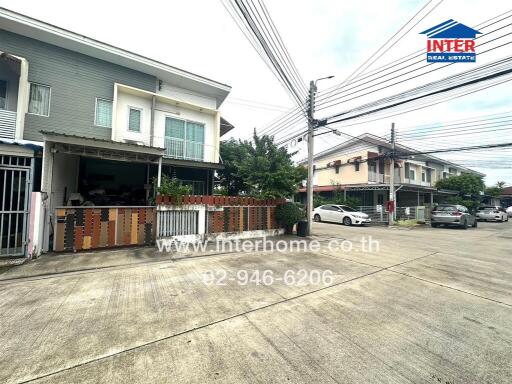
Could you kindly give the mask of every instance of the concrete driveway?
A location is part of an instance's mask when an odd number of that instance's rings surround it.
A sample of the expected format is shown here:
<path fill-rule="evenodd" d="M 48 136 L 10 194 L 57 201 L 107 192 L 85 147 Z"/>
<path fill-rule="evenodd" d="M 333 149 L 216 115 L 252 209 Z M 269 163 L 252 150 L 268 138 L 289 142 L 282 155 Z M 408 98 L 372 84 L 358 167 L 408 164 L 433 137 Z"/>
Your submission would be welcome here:
<path fill-rule="evenodd" d="M 510 383 L 512 379 L 512 227 L 511 223 L 480 223 L 479 229 L 423 229 L 405 230 L 380 227 L 348 227 L 332 224 L 316 224 L 314 237 L 322 246 L 318 252 L 263 253 L 259 252 L 221 254 L 175 260 L 147 251 L 121 251 L 116 258 L 110 254 L 105 259 L 118 260 L 95 269 L 87 255 L 59 256 L 48 273 L 36 274 L 33 263 L 0 274 L 0 383 L 83 383 L 255 382 L 346 383 Z M 333 280 L 329 285 L 309 280 L 300 285 L 277 280 L 289 271 L 332 271 Z M 239 271 L 271 271 L 276 279 L 272 284 L 240 283 Z M 363 235 L 379 241 L 380 252 L 371 252 L 358 245 Z M 221 284 L 205 285 L 204 275 L 212 271 L 226 273 Z M 328 244 L 344 239 L 351 240 L 355 246 L 350 252 L 332 248 Z M 67 256 L 73 269 L 54 268 L 66 262 Z"/>

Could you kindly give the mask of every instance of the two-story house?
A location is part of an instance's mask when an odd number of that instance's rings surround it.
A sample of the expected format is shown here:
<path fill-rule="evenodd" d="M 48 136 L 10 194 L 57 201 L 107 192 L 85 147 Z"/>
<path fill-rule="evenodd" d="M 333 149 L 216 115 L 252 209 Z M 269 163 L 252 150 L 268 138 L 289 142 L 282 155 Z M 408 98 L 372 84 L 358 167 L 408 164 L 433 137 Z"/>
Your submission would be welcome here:
<path fill-rule="evenodd" d="M 17 235 L 24 236 L 30 191 L 42 191 L 48 211 L 48 226 L 51 230 L 56 224 L 52 217 L 55 207 L 76 204 L 104 206 L 144 206 L 150 203 L 153 180 L 159 183 L 162 174 L 173 175 L 192 187 L 195 194 L 212 194 L 214 171 L 220 167 L 219 137 L 233 127 L 220 116 L 219 108 L 231 90 L 229 86 L 207 78 L 40 21 L 0 7 L 0 249 L 17 248 L 24 242 Z"/>
<path fill-rule="evenodd" d="M 389 199 L 389 189 L 391 169 L 391 161 L 384 154 L 391 152 L 391 144 L 383 138 L 370 134 L 364 134 L 358 137 L 347 141 L 314 156 L 314 176 L 313 180 L 314 192 L 327 197 L 331 196 L 336 191 L 343 191 L 345 196 L 358 198 L 363 206 L 371 206 L 384 205 Z M 438 190 L 435 185 L 438 180 L 463 173 L 473 173 L 483 177 L 481 173 L 430 155 L 420 154 L 416 150 L 396 143 L 396 151 L 400 153 L 402 159 L 395 161 L 394 176 L 394 182 L 397 192 L 397 206 L 418 206 L 435 202 L 441 202 L 448 196 L 453 195 L 451 191 Z M 300 189 L 301 196 L 305 200 L 306 187 Z"/>

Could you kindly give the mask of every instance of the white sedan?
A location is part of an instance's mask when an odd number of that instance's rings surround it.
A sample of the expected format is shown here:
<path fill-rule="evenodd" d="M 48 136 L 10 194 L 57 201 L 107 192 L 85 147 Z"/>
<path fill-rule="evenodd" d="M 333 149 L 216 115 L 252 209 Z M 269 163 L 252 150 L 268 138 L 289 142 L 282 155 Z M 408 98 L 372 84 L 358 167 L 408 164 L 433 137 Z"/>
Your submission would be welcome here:
<path fill-rule="evenodd" d="M 371 222 L 371 220 L 367 214 L 358 211 L 348 206 L 344 205 L 337 205 L 329 204 L 320 206 L 314 209 L 314 215 L 313 217 L 314 221 L 319 222 L 323 221 L 328 222 L 342 223 L 345 225 L 350 225 L 354 224 L 357 225 L 366 224 Z"/>

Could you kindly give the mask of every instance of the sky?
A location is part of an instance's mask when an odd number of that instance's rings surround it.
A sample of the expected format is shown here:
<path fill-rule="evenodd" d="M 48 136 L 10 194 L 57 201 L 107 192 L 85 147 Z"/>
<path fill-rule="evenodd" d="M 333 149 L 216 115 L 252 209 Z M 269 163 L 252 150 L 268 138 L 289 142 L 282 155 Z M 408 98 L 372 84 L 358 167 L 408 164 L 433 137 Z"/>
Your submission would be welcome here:
<path fill-rule="evenodd" d="M 231 86 L 233 91 L 221 107 L 222 115 L 237 127 L 230 134 L 236 138 L 248 138 L 255 128 L 260 129 L 296 105 L 233 21 L 219 0 L 157 1 L 104 1 L 90 0 L 86 2 L 58 1 L 0 0 L 1 6 L 207 77 Z M 319 91 L 340 83 L 370 56 L 428 1 L 414 0 L 358 1 L 336 0 L 266 0 L 265 4 L 295 64 L 306 83 L 310 80 L 333 74 L 335 79 L 319 82 Z M 382 135 L 388 133 L 393 121 L 399 133 L 418 125 L 433 124 L 440 126 L 449 121 L 512 111 L 511 82 L 428 108 L 375 122 L 339 128 L 343 131 L 355 135 L 366 132 Z M 511 8 L 507 1 L 495 0 L 444 0 L 368 70 L 375 68 L 414 51 L 425 47 L 425 37 L 420 32 L 450 18 L 470 26 L 474 26 Z M 486 174 L 486 184 L 491 185 L 500 179 L 512 185 L 512 170 L 505 164 L 512 164 L 512 151 L 507 150 L 444 154 L 438 156 L 451 160 L 456 160 Z M 318 113 L 328 115 L 465 70 L 474 64 L 456 64 L 447 69 L 367 98 L 361 98 Z M 502 133 L 495 136 L 493 134 L 445 138 L 443 143 L 413 142 L 406 144 L 426 147 L 471 145 L 485 143 L 512 141 L 511 133 Z M 343 141 L 347 138 L 324 134 L 314 143 L 317 152 Z M 478 65 L 509 55 L 512 51 L 512 44 L 478 58 Z M 297 147 L 300 155 L 305 154 L 303 148 Z M 503 31 L 512 32 L 512 27 L 508 26 Z M 430 8 L 440 0 L 433 0 Z"/>

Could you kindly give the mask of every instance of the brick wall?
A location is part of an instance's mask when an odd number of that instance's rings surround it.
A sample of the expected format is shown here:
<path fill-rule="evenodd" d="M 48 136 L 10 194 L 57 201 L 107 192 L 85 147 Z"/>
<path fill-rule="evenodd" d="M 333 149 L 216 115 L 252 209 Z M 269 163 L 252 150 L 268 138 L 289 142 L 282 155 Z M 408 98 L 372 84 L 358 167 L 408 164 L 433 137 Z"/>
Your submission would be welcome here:
<path fill-rule="evenodd" d="M 54 251 L 76 251 L 132 245 L 146 245 L 153 244 L 155 240 L 155 207 L 69 207 L 56 209 L 56 224 L 54 238 Z"/>
<path fill-rule="evenodd" d="M 275 210 L 276 206 L 284 203 L 286 199 L 258 199 L 249 197 L 233 196 L 183 196 L 182 205 L 193 204 L 203 204 L 207 206 L 207 233 L 236 232 L 259 230 L 266 230 L 279 228 L 275 218 Z M 175 203 L 171 198 L 163 196 L 157 196 L 157 204 L 171 204 Z"/>
<path fill-rule="evenodd" d="M 276 206 L 225 206 L 215 210 L 208 211 L 208 233 L 235 232 L 276 229 L 279 227 L 275 219 L 275 212 Z"/>

